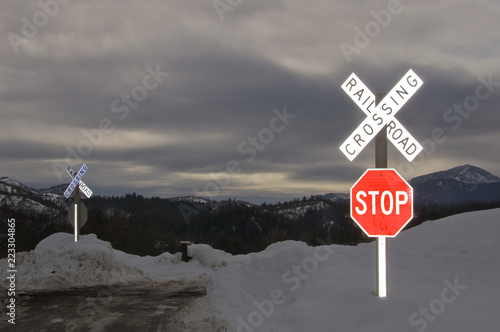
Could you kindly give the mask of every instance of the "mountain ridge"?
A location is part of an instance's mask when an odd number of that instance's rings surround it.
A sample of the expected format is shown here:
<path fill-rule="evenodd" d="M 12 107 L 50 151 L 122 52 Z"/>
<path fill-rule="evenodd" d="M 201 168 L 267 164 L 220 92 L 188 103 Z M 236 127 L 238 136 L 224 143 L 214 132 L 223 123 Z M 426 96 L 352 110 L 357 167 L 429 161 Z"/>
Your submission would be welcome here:
<path fill-rule="evenodd" d="M 414 190 L 414 202 L 421 205 L 459 203 L 476 200 L 490 202 L 500 199 L 500 178 L 477 166 L 467 164 L 415 177 L 408 181 Z M 5 195 L 11 195 L 27 197 L 39 203 L 49 201 L 57 207 L 63 207 L 68 204 L 63 194 L 69 183 L 38 189 L 27 186 L 15 179 L 4 176 L 0 178 L 0 204 L 5 203 Z M 323 199 L 338 203 L 349 203 L 349 193 L 329 193 L 311 196 L 317 199 Z M 196 203 L 207 204 L 212 201 L 208 198 L 192 196 L 177 196 L 169 198 L 161 198 L 170 201 L 186 201 Z M 240 204 L 250 206 L 257 206 L 252 203 L 244 201 L 236 201 Z"/>
<path fill-rule="evenodd" d="M 170 198 L 148 197 L 134 193 L 121 196 L 103 196 L 95 195 L 90 198 L 82 198 L 88 209 L 88 220 L 81 230 L 81 234 L 95 233 L 99 238 L 108 240 L 123 251 L 140 255 L 157 255 L 166 251 L 174 253 L 179 249 L 179 241 L 201 242 L 234 254 L 246 253 L 261 250 L 270 244 L 291 239 L 302 241 L 312 246 L 324 243 L 350 245 L 370 241 L 350 218 L 349 208 L 350 202 L 348 194 L 329 194 L 298 198 L 284 202 L 257 205 L 234 199 L 216 201 L 205 197 L 183 196 Z M 438 172 L 415 178 L 414 183 L 414 217 L 407 228 L 413 227 L 427 220 L 433 220 L 457 213 L 500 207 L 500 183 L 494 175 L 470 165 L 463 165 L 446 171 Z M 31 188 L 14 179 L 3 176 L 0 180 L 0 224 L 5 223 L 8 218 L 17 218 L 19 250 L 32 250 L 40 240 L 55 232 L 73 232 L 68 219 L 68 208 L 73 198 L 66 199 L 62 194 L 67 184 L 40 189 Z M 0 230 L 0 247 L 6 247 L 5 236 Z"/>
<path fill-rule="evenodd" d="M 485 170 L 478 167 L 467 164 L 455 167 L 447 170 L 431 173 L 413 178 L 409 181 L 411 185 L 417 185 L 427 181 L 448 180 L 454 180 L 465 183 L 470 184 L 498 183 L 500 183 L 500 178 L 490 173 Z"/>
<path fill-rule="evenodd" d="M 476 166 L 466 164 L 443 171 L 436 172 L 416 177 L 409 181 L 414 191 L 414 203 L 418 205 L 449 204 L 458 204 L 470 202 L 483 202 L 487 203 L 491 202 L 500 201 L 500 178 Z"/>

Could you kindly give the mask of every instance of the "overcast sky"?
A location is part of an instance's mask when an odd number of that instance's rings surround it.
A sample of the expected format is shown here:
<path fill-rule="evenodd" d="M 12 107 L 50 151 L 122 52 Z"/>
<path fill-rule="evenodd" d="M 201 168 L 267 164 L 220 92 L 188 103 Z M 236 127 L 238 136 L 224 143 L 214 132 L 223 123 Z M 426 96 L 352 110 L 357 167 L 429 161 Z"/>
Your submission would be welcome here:
<path fill-rule="evenodd" d="M 77 171 L 84 162 L 89 168 L 82 180 L 97 194 L 105 195 L 135 192 L 148 196 L 166 197 L 197 194 L 218 199 L 236 197 L 258 202 L 337 192 L 347 192 L 366 168 L 374 167 L 374 143 L 370 143 L 351 163 L 338 148 L 366 117 L 340 86 L 354 72 L 372 92 L 387 92 L 411 69 L 425 82 L 395 117 L 426 148 L 411 164 L 389 142 L 389 165 L 408 178 L 465 164 L 476 165 L 500 176 L 499 112 L 500 96 L 500 2 L 492 0 L 385 1 L 313 0 L 308 1 L 230 0 L 90 0 L 86 1 L 50 0 L 33 1 L 5 0 L 0 1 L 0 176 L 8 176 L 37 188 L 70 182 L 64 168 L 71 165 Z"/>

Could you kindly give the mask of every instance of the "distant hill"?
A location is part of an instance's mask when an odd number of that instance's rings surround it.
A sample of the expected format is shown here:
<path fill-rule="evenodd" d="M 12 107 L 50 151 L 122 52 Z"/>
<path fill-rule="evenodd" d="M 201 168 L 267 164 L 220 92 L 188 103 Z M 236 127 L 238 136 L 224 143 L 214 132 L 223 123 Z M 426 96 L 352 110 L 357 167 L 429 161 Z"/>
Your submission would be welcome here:
<path fill-rule="evenodd" d="M 66 208 L 65 202 L 62 196 L 54 191 L 53 187 L 49 189 L 37 189 L 29 187 L 12 178 L 6 177 L 0 177 L 0 205 L 6 205 L 16 210 L 32 210 L 36 212 L 56 213 L 58 209 Z"/>
<path fill-rule="evenodd" d="M 338 193 L 327 193 L 329 194 L 321 195 L 316 195 L 313 197 L 317 197 L 333 201 L 334 202 L 345 203 L 349 203 L 350 199 L 350 194 Z"/>
<path fill-rule="evenodd" d="M 67 184 L 63 184 L 54 186 L 47 188 L 35 190 L 39 193 L 48 193 L 57 195 L 62 197 L 67 188 L 69 184 L 70 183 L 65 183 Z"/>
<path fill-rule="evenodd" d="M 468 202 L 482 202 L 487 203 L 500 201 L 500 178 L 478 167 L 470 165 L 464 165 L 450 169 L 416 177 L 409 181 L 414 190 L 414 205 L 457 204 Z M 37 189 L 29 187 L 14 179 L 7 177 L 0 177 L 0 204 L 6 204 L 16 208 L 40 210 L 44 206 L 48 209 L 60 208 L 64 210 L 72 199 L 64 199 L 63 194 L 68 184 L 57 185 L 49 188 Z M 166 201 L 182 202 L 194 204 L 214 205 L 211 208 L 216 208 L 218 203 L 203 197 L 187 196 L 183 197 L 165 198 Z M 315 195 L 311 198 L 330 201 L 336 203 L 349 203 L 349 193 L 329 193 L 322 195 Z M 234 203 L 251 207 L 256 205 L 242 201 L 234 201 Z M 290 214 L 291 210 L 288 206 L 285 214 Z"/>
<path fill-rule="evenodd" d="M 500 178 L 478 167 L 470 165 L 463 165 L 449 169 L 416 177 L 408 181 L 414 190 L 414 205 L 425 206 L 442 204 L 483 203 L 500 202 Z M 330 193 L 325 195 L 314 196 L 336 202 L 349 203 L 350 199 L 348 194 L 334 193 Z"/>
<path fill-rule="evenodd" d="M 216 201 L 201 197 L 189 196 L 170 198 L 148 197 L 134 193 L 121 196 L 108 197 L 95 195 L 90 198 L 81 198 L 88 209 L 88 221 L 81 229 L 81 234 L 93 233 L 122 251 L 139 255 L 158 255 L 166 251 L 174 253 L 180 250 L 179 242 L 184 240 L 209 244 L 215 248 L 236 254 L 262 250 L 272 243 L 291 239 L 305 242 L 311 245 L 316 245 L 327 242 L 342 244 L 355 244 L 366 240 L 360 231 L 349 217 L 347 205 L 320 198 L 306 198 L 272 204 L 257 205 L 234 199 Z M 6 226 L 7 218 L 16 218 L 16 248 L 20 251 L 32 250 L 40 240 L 55 232 L 74 232 L 68 221 L 68 208 L 73 198 L 66 199 L 61 194 L 67 185 L 41 189 L 30 188 L 11 178 L 3 177 L 0 181 L 0 249 L 6 248 Z"/>
<path fill-rule="evenodd" d="M 89 199 L 82 198 L 88 209 L 88 220 L 81 230 L 81 234 L 95 233 L 101 239 L 110 241 L 115 248 L 139 255 L 157 255 L 165 251 L 176 252 L 179 248 L 178 241 L 185 240 L 209 244 L 213 247 L 235 254 L 261 250 L 272 243 L 285 240 L 299 240 L 311 245 L 328 243 L 345 244 L 356 244 L 368 240 L 349 216 L 349 194 L 333 193 L 271 204 L 257 205 L 233 199 L 217 201 L 202 197 L 188 196 L 171 198 L 147 197 L 133 193 L 122 196 L 107 197 L 95 195 Z M 433 220 L 458 213 L 500 207 L 500 178 L 480 168 L 468 164 L 450 169 L 417 177 L 409 181 L 414 188 L 415 216 L 407 228 L 415 226 L 427 220 Z M 32 250 L 40 240 L 55 232 L 73 232 L 68 220 L 67 210 L 73 199 L 62 196 L 67 184 L 41 189 L 31 188 L 12 178 L 0 177 L 0 230 L 0 248 L 6 248 L 6 219 L 16 217 L 16 248 L 23 250 Z"/>
<path fill-rule="evenodd" d="M 416 177 L 409 181 L 414 190 L 414 199 L 416 205 L 448 204 L 459 204 L 469 202 L 480 202 L 487 203 L 500 201 L 500 178 L 480 168 L 469 165 L 463 165 L 447 170 Z"/>

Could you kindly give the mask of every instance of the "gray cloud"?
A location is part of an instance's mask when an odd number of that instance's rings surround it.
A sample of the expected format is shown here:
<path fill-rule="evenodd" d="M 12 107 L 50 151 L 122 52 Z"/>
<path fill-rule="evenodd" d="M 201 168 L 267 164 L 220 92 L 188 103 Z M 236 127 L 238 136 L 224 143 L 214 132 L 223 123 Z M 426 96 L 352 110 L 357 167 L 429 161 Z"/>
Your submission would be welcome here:
<path fill-rule="evenodd" d="M 132 192 L 164 196 L 189 194 L 213 181 L 214 173 L 223 178 L 229 161 L 237 161 L 242 173 L 230 175 L 230 184 L 220 188 L 220 195 L 246 197 L 274 198 L 334 191 L 347 191 L 364 169 L 373 166 L 373 143 L 350 163 L 338 148 L 365 116 L 339 87 L 353 71 L 374 92 L 389 91 L 410 67 L 423 79 L 424 85 L 396 117 L 421 142 L 431 139 L 433 131 L 441 128 L 448 138 L 431 153 L 412 165 L 412 176 L 466 163 L 478 165 L 498 175 L 498 135 L 500 87 L 494 86 L 495 91 L 461 122 L 445 117 L 446 111 L 475 93 L 480 76 L 500 82 L 499 41 L 497 19 L 500 7 L 495 1 L 441 1 L 434 3 L 401 0 L 398 14 L 392 14 L 386 26 L 379 25 L 379 31 L 347 61 L 340 47 L 342 42 L 355 46 L 356 27 L 364 31 L 376 21 L 374 14 L 388 9 L 388 1 L 351 2 L 318 0 L 301 3 L 285 1 L 244 1 L 220 19 L 211 1 L 100 1 L 72 2 L 59 6 L 58 10 L 34 36 L 17 45 L 17 53 L 8 38 L 10 32 L 22 36 L 24 17 L 33 23 L 33 17 L 43 10 L 37 2 L 2 1 L 0 33 L 4 38 L 0 45 L 0 148 L 2 176 L 10 176 L 35 186 L 59 182 L 52 168 L 52 164 L 78 166 L 85 161 L 89 166 L 86 183 L 105 194 Z M 261 150 L 255 149 L 255 160 L 249 161 L 249 140 L 270 126 L 273 110 L 285 108 L 296 117 Z M 157 67 L 168 76 L 131 108 L 122 100 L 123 96 L 139 92 L 149 71 Z M 390 147 L 389 167 L 408 168 L 408 163 L 402 162 L 398 151 Z M 67 160 L 68 149 L 78 152 L 82 160 Z M 112 129 L 98 133 L 103 120 Z M 247 154 L 237 148 L 246 142 Z"/>

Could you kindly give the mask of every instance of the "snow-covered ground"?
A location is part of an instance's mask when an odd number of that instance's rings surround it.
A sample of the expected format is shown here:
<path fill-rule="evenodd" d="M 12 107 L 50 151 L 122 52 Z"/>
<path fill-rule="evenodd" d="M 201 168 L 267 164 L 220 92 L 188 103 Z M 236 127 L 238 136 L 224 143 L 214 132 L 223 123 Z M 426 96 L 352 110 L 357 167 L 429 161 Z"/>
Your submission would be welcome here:
<path fill-rule="evenodd" d="M 214 276 L 208 290 L 209 298 L 219 316 L 227 320 L 235 331 L 385 331 L 500 331 L 500 209 L 458 215 L 436 221 L 430 221 L 416 228 L 400 233 L 397 238 L 387 240 L 389 290 L 387 299 L 374 296 L 376 277 L 375 243 L 359 245 L 355 247 L 335 246 L 313 248 L 297 242 L 283 242 L 268 247 L 265 251 L 248 258 L 243 264 L 218 271 Z"/>
<path fill-rule="evenodd" d="M 114 250 L 109 244 L 92 235 L 82 236 L 76 245 L 71 234 L 57 233 L 42 241 L 33 252 L 17 254 L 17 287 L 19 291 L 60 289 L 69 287 L 112 283 L 181 281 L 186 284 L 208 282 L 206 304 L 197 303 L 196 311 L 200 316 L 210 309 L 221 321 L 217 331 L 394 331 L 398 332 L 425 331 L 500 331 L 500 209 L 458 215 L 436 221 L 430 221 L 387 240 L 389 289 L 387 298 L 374 296 L 376 267 L 374 242 L 351 247 L 333 245 L 313 248 L 300 242 L 288 241 L 272 245 L 262 252 L 248 255 L 233 256 L 205 245 L 190 245 L 188 254 L 194 258 L 188 263 L 181 262 L 180 254 L 173 255 L 166 253 L 156 257 L 139 257 Z M 6 286 L 7 260 L 1 259 L 0 266 L 2 288 Z"/>
<path fill-rule="evenodd" d="M 248 257 L 242 255 L 236 256 L 214 249 L 207 245 L 191 245 L 188 252 L 194 259 L 188 263 L 182 262 L 180 253 L 175 254 L 165 253 L 155 257 L 148 256 L 144 257 L 129 254 L 113 249 L 109 242 L 100 240 L 93 234 L 80 236 L 79 242 L 75 243 L 73 234 L 65 233 L 56 233 L 41 241 L 33 251 L 16 253 L 16 270 L 17 290 L 22 292 L 58 290 L 73 287 L 91 286 L 121 283 L 134 283 L 178 281 L 194 281 L 200 278 L 210 277 L 214 272 L 223 267 L 244 261 Z M 7 259 L 1 259 L 0 264 L 2 285 L 6 286 Z"/>

